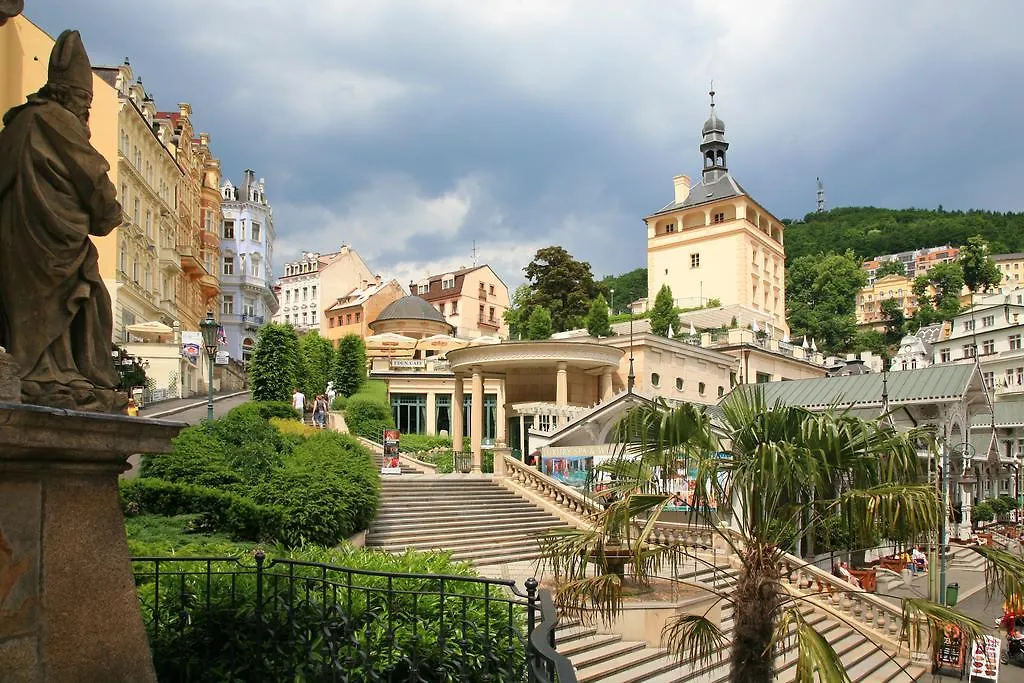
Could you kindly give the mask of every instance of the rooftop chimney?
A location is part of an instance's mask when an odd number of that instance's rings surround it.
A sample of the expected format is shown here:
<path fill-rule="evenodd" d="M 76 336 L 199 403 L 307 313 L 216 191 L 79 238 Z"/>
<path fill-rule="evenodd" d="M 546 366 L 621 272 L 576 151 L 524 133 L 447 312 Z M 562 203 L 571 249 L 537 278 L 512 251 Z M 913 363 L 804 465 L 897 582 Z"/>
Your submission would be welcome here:
<path fill-rule="evenodd" d="M 689 176 L 685 175 L 679 175 L 674 177 L 674 191 L 675 203 L 680 204 L 687 199 L 690 193 L 691 185 L 691 180 Z"/>

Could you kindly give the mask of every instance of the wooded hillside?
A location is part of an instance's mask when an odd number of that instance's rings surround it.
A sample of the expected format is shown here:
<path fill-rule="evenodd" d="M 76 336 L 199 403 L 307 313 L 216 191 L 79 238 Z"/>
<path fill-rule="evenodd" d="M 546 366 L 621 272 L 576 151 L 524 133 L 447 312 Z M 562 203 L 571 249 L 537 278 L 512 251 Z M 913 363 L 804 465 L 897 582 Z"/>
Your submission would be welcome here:
<path fill-rule="evenodd" d="M 1024 251 L 1024 213 L 1004 213 L 984 211 L 944 211 L 941 206 L 936 210 L 912 209 L 897 210 L 869 207 L 850 207 L 809 214 L 801 221 L 786 222 L 785 241 L 787 264 L 802 256 L 828 252 L 842 253 L 851 249 L 862 261 L 879 255 L 943 245 L 962 246 L 971 236 L 980 235 L 988 242 L 992 254 Z"/>

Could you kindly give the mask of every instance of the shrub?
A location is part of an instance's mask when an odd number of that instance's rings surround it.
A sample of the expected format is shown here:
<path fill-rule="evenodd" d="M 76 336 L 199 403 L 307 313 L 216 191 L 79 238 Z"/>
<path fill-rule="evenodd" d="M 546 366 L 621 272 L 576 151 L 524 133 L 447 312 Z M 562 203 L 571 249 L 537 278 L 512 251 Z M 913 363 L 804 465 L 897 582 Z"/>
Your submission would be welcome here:
<path fill-rule="evenodd" d="M 261 624 L 255 610 L 257 586 L 254 571 L 242 575 L 212 574 L 210 582 L 200 578 L 172 582 L 176 589 L 160 591 L 160 611 L 154 609 L 157 587 L 141 567 L 138 590 L 159 680 L 336 680 L 341 670 L 345 680 L 365 681 L 525 680 L 524 651 L 521 638 L 526 626 L 523 608 L 509 609 L 491 586 L 467 580 L 474 573 L 466 563 L 454 562 L 445 554 L 407 552 L 401 555 L 343 549 L 304 548 L 291 553 L 291 559 L 318 565 L 294 564 L 266 572 L 263 586 L 264 606 Z M 435 578 L 362 574 L 345 569 L 396 574 L 445 574 L 443 589 L 450 599 L 439 600 L 440 583 Z M 206 654 L 201 670 L 181 653 Z M 203 564 L 177 566 L 171 571 L 206 570 Z M 354 589 L 322 590 L 326 582 Z"/>
<path fill-rule="evenodd" d="M 335 397 L 331 404 L 331 410 L 336 411 L 344 411 L 349 397 L 339 394 L 335 396 Z"/>
<path fill-rule="evenodd" d="M 262 504 L 281 507 L 286 513 L 279 540 L 293 546 L 310 543 L 330 546 L 368 527 L 375 515 L 379 500 L 379 476 L 370 453 L 351 437 L 329 432 L 321 432 L 297 446 L 283 467 L 276 470 L 252 492 L 254 499 Z"/>
<path fill-rule="evenodd" d="M 249 373 L 253 398 L 258 401 L 287 401 L 300 378 L 301 363 L 298 338 L 294 329 L 289 325 L 270 323 L 260 328 L 249 368 Z"/>
<path fill-rule="evenodd" d="M 308 438 L 319 432 L 315 428 L 296 419 L 284 419 L 275 417 L 270 419 L 269 423 L 293 444 L 301 443 L 302 439 Z M 297 442 L 294 437 L 299 437 Z"/>
<path fill-rule="evenodd" d="M 152 514 L 172 517 L 184 514 L 196 514 L 202 516 L 197 521 L 197 527 L 210 531 L 221 531 L 236 539 L 243 539 L 256 541 L 275 538 L 280 534 L 284 520 L 282 510 L 276 507 L 258 504 L 239 495 L 203 486 L 170 482 L 157 479 L 140 478 L 121 482 L 120 486 L 122 505 L 127 515 Z"/>
<path fill-rule="evenodd" d="M 218 533 L 202 533 L 203 520 L 201 514 L 187 514 L 172 516 L 148 514 L 126 516 L 125 522 L 130 553 L 134 557 L 190 556 L 203 557 L 216 557 L 241 556 L 251 551 L 256 546 L 255 542 L 241 542 L 233 540 L 229 535 Z"/>
<path fill-rule="evenodd" d="M 1010 512 L 1013 508 L 1011 503 L 1001 498 L 994 498 L 984 501 L 989 505 L 996 516 L 1001 516 Z"/>
<path fill-rule="evenodd" d="M 973 523 L 993 521 L 994 517 L 994 511 L 990 501 L 983 501 L 971 509 L 971 515 Z"/>
<path fill-rule="evenodd" d="M 401 452 L 410 453 L 420 453 L 437 449 L 451 449 L 452 445 L 452 440 L 448 437 L 444 436 L 421 434 L 402 434 L 400 437 L 399 448 Z"/>
<path fill-rule="evenodd" d="M 348 402 L 345 409 L 345 420 L 350 432 L 357 435 L 376 441 L 381 441 L 382 433 L 385 428 L 394 428 L 393 413 L 387 404 L 367 399 L 351 398 Z"/>
<path fill-rule="evenodd" d="M 278 401 L 269 401 L 255 402 L 245 403 L 234 410 L 246 406 L 255 407 L 263 419 L 268 420 L 272 418 L 290 419 L 299 420 L 301 416 L 298 411 L 293 408 L 290 402 Z"/>
<path fill-rule="evenodd" d="M 208 487 L 229 488 L 241 481 L 241 477 L 231 467 L 226 456 L 227 445 L 217 436 L 210 423 L 205 423 L 199 426 L 184 429 L 171 443 L 173 449 L 167 454 L 149 455 L 143 457 L 141 465 L 141 474 L 143 478 L 157 478 L 173 482 L 187 482 Z"/>

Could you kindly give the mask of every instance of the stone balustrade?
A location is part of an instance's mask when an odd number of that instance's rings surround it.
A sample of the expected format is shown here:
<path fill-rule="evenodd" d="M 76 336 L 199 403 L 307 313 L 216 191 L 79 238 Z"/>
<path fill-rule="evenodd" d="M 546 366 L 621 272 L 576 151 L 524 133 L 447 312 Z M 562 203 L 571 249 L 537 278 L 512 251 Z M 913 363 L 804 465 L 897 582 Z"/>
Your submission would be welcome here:
<path fill-rule="evenodd" d="M 526 488 L 535 492 L 544 498 L 574 515 L 586 519 L 593 519 L 604 509 L 597 503 L 587 498 L 575 490 L 506 454 L 503 459 L 505 465 L 506 477 Z"/>
<path fill-rule="evenodd" d="M 718 531 L 706 525 L 701 525 L 670 522 L 663 522 L 659 520 L 653 527 L 647 539 L 649 543 L 660 545 L 677 546 L 683 546 L 698 550 L 704 550 L 711 551 L 716 547 L 715 540 Z"/>
<path fill-rule="evenodd" d="M 864 628 L 873 633 L 898 643 L 901 637 L 903 619 L 902 605 L 895 605 L 873 594 L 868 593 L 844 580 L 805 562 L 801 559 L 787 553 L 780 560 L 783 581 L 799 594 L 815 596 L 819 602 L 829 607 L 850 623 Z"/>

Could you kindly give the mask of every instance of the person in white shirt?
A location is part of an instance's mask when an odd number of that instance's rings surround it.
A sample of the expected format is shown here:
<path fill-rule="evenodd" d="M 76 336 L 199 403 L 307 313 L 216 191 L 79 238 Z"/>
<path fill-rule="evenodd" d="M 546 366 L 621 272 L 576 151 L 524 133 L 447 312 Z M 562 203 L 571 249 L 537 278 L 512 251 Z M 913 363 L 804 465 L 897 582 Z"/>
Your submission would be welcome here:
<path fill-rule="evenodd" d="M 304 410 L 305 395 L 297 388 L 295 388 L 292 398 L 292 407 L 299 412 L 301 420 Z"/>
<path fill-rule="evenodd" d="M 927 570 L 927 563 L 928 565 L 927 557 L 919 547 L 914 547 L 911 557 L 913 562 L 918 570 Z"/>

